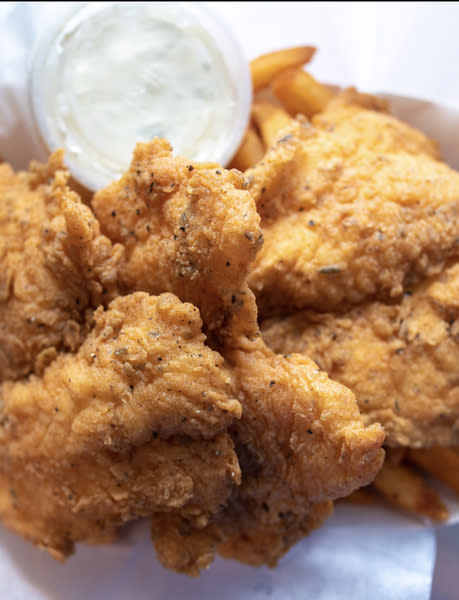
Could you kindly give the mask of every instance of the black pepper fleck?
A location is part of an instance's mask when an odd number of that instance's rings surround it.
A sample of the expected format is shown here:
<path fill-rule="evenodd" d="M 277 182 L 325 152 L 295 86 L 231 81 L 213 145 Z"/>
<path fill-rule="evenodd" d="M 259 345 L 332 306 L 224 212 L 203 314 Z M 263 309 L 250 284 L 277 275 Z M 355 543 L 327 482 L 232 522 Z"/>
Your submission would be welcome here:
<path fill-rule="evenodd" d="M 339 266 L 335 265 L 328 265 L 318 269 L 318 272 L 322 274 L 336 274 L 341 272 L 341 268 Z"/>

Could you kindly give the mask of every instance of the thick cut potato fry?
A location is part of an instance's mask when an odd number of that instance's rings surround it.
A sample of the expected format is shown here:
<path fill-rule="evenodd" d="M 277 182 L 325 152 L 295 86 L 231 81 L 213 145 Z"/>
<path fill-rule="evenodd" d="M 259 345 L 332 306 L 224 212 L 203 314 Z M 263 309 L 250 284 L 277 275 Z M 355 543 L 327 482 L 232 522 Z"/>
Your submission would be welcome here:
<path fill-rule="evenodd" d="M 401 447 L 389 447 L 385 448 L 385 454 L 386 452 L 385 461 L 386 463 L 390 463 L 392 465 L 399 465 L 405 460 L 406 456 L 407 448 L 399 446 Z"/>
<path fill-rule="evenodd" d="M 294 67 L 299 67 L 304 65 L 310 61 L 315 54 L 316 48 L 308 46 L 285 49 L 262 55 L 251 61 L 250 66 L 254 92 L 269 85 L 277 75 L 286 69 Z"/>
<path fill-rule="evenodd" d="M 410 449 L 408 456 L 409 460 L 420 467 L 424 470 L 459 494 L 459 455 L 455 449 L 446 447 L 434 447 L 422 449 Z"/>
<path fill-rule="evenodd" d="M 253 126 L 249 125 L 239 148 L 233 158 L 230 164 L 230 168 L 235 168 L 241 171 L 244 171 L 253 166 L 262 159 L 265 153 L 265 147 L 260 137 Z"/>
<path fill-rule="evenodd" d="M 424 479 L 406 466 L 393 464 L 385 462 L 375 479 L 373 483 L 374 487 L 391 503 L 398 507 L 419 515 L 427 517 L 433 521 L 441 522 L 447 520 L 449 516 L 448 510 L 435 491 L 428 487 Z"/>
<path fill-rule="evenodd" d="M 279 137 L 279 132 L 292 122 L 290 115 L 283 109 L 273 104 L 266 102 L 255 102 L 252 107 L 252 118 L 259 131 L 264 142 L 267 147 L 271 146 Z"/>
<path fill-rule="evenodd" d="M 310 118 L 315 114 L 324 110 L 328 103 L 333 98 L 333 93 L 325 86 L 318 82 L 308 73 L 301 69 L 288 69 L 280 74 L 272 83 L 272 88 L 275 95 L 292 116 L 302 114 Z"/>
<path fill-rule="evenodd" d="M 377 501 L 377 496 L 370 489 L 366 488 L 359 488 L 347 496 L 342 499 L 345 502 L 353 504 L 358 504 L 362 505 L 369 504 L 375 504 Z"/>

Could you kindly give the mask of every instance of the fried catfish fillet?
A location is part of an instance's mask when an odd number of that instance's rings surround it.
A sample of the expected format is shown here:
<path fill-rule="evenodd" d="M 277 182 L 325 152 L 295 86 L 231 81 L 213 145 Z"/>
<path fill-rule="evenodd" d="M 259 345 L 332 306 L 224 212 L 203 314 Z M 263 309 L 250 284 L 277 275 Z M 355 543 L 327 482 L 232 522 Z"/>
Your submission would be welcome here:
<path fill-rule="evenodd" d="M 223 356 L 234 381 L 234 395 L 242 404 L 242 416 L 229 427 L 242 471 L 241 484 L 234 487 L 229 501 L 201 527 L 191 526 L 180 512 L 153 516 L 152 533 L 160 560 L 170 568 L 192 574 L 211 563 L 215 551 L 245 562 L 274 565 L 293 543 L 318 526 L 330 513 L 332 500 L 371 480 L 381 465 L 383 433 L 379 426 L 364 427 L 353 395 L 342 386 L 331 381 L 307 358 L 277 356 L 265 346 L 259 335 L 255 300 L 247 285 L 247 274 L 259 248 L 262 237 L 255 205 L 241 174 L 211 165 L 194 165 L 182 159 L 172 157 L 170 147 L 165 141 L 157 140 L 151 144 L 137 146 L 130 170 L 123 178 L 95 195 L 93 205 L 103 231 L 112 241 L 124 244 L 125 260 L 120 270 L 121 288 L 127 292 L 136 288 L 152 294 L 165 289 L 198 307 L 209 335 L 208 342 Z"/>
<path fill-rule="evenodd" d="M 8 164 L 0 164 L 0 381 L 20 378 L 32 372 L 40 373 L 57 355 L 60 350 L 76 350 L 84 338 L 86 330 L 87 310 L 114 296 L 117 278 L 117 266 L 122 254 L 122 246 L 113 247 L 109 240 L 100 234 L 98 224 L 91 212 L 67 186 L 68 174 L 64 169 L 62 151 L 51 155 L 47 166 L 32 165 L 30 172 L 14 173 Z"/>
<path fill-rule="evenodd" d="M 177 511 L 192 524 L 195 520 L 202 526 L 226 499 L 240 479 L 240 471 L 232 440 L 226 430 L 241 414 L 241 405 L 232 395 L 232 376 L 223 365 L 223 358 L 205 345 L 198 309 L 168 293 L 153 297 L 143 292 L 115 299 L 105 312 L 101 306 L 96 312 L 94 327 L 76 354 L 61 354 L 45 371 L 42 377 L 32 376 L 24 382 L 4 382 L 0 388 L 1 412 L 0 442 L 2 449 L 0 461 L 0 517 L 6 525 L 59 558 L 67 557 L 76 541 L 106 541 L 125 521 L 159 512 Z"/>
<path fill-rule="evenodd" d="M 271 318 L 261 324 L 262 334 L 268 345 L 276 352 L 302 352 L 309 356 L 334 379 L 349 387 L 355 394 L 366 424 L 378 422 L 384 426 L 387 445 L 397 446 L 424 447 L 439 445 L 455 445 L 459 443 L 459 380 L 458 376 L 459 352 L 459 263 L 448 267 L 440 274 L 406 291 L 402 299 L 396 302 L 370 302 L 341 314 L 321 314 L 304 311 L 285 318 Z"/>
<path fill-rule="evenodd" d="M 306 308 L 330 312 L 346 304 L 356 304 L 368 299 L 399 297 L 406 283 L 438 272 L 448 257 L 457 255 L 459 247 L 459 174 L 434 158 L 435 147 L 420 133 L 386 115 L 354 107 L 340 107 L 316 118 L 314 127 L 303 121 L 293 121 L 259 164 L 246 172 L 261 217 L 265 242 L 250 274 L 249 283 L 257 297 L 260 313 L 265 316 Z"/>

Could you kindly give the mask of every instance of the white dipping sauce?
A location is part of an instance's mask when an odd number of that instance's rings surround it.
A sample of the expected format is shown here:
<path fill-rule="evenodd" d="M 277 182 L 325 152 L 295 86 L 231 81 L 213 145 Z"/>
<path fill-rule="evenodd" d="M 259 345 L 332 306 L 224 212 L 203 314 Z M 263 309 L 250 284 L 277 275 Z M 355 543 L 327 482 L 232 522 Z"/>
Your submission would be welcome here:
<path fill-rule="evenodd" d="M 84 18 L 78 13 L 59 31 L 47 50 L 38 81 L 35 72 L 34 95 L 40 97 L 44 115 L 45 140 L 52 140 L 52 150 L 64 146 L 69 164 L 74 164 L 78 172 L 97 171 L 97 183 L 99 187 L 120 176 L 128 167 L 136 142 L 152 140 L 155 136 L 167 138 L 171 142 L 175 154 L 199 161 L 221 161 L 228 149 L 228 138 L 234 135 L 236 106 L 238 97 L 227 62 L 214 38 L 185 3 L 108 3 L 96 8 L 90 5 Z"/>

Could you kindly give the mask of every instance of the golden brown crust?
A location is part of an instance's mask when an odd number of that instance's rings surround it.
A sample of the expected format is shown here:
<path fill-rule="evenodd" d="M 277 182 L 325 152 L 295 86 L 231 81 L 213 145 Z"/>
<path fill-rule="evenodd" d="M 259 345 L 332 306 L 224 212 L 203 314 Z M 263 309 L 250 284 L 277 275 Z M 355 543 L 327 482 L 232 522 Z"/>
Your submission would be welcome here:
<path fill-rule="evenodd" d="M 245 498 L 242 494 L 237 503 L 231 505 L 224 523 L 225 541 L 218 546 L 218 553 L 225 558 L 235 559 L 241 562 L 254 566 L 267 565 L 274 568 L 279 561 L 293 545 L 322 525 L 333 514 L 333 503 L 329 501 L 311 504 L 303 502 L 301 507 L 296 507 L 291 502 L 282 501 L 277 505 L 273 500 L 272 495 L 264 502 L 251 502 L 250 496 Z"/>
<path fill-rule="evenodd" d="M 247 341 L 244 347 L 224 354 L 240 387 L 238 394 L 243 407 L 243 417 L 231 428 L 237 447 L 255 472 L 256 486 L 264 479 L 271 489 L 284 487 L 310 501 L 319 502 L 346 495 L 355 487 L 369 483 L 382 462 L 383 454 L 380 448 L 385 436 L 378 425 L 364 429 L 354 395 L 343 386 L 331 380 L 310 359 L 300 355 L 275 355 L 259 338 L 255 341 Z M 241 465 L 244 472 L 244 462 L 241 458 Z"/>
<path fill-rule="evenodd" d="M 248 281 L 256 296 L 263 316 L 311 307 L 320 311 L 335 310 L 345 304 L 356 304 L 370 298 L 396 297 L 402 293 L 406 278 L 428 276 L 436 272 L 447 257 L 457 255 L 459 231 L 458 210 L 459 174 L 430 156 L 434 151 L 430 142 L 421 134 L 385 115 L 352 107 L 343 107 L 317 117 L 318 129 L 306 123 L 295 122 L 284 131 L 282 140 L 269 150 L 262 162 L 246 173 L 261 216 L 265 242 L 255 261 Z"/>
<path fill-rule="evenodd" d="M 252 197 L 245 189 L 245 180 L 239 172 L 226 170 L 216 165 L 202 165 L 180 158 L 173 158 L 170 145 L 164 140 L 155 139 L 151 144 L 138 144 L 129 170 L 121 179 L 95 194 L 92 205 L 104 232 L 114 242 L 120 242 L 125 246 L 126 258 L 120 270 L 120 281 L 125 291 L 144 290 L 154 294 L 169 291 L 199 307 L 207 330 L 221 330 L 231 316 L 238 315 L 241 322 L 249 323 L 250 319 L 243 314 L 249 293 L 246 280 L 247 267 L 253 261 L 262 241 L 259 219 Z"/>
<path fill-rule="evenodd" d="M 87 310 L 115 296 L 117 266 L 122 254 L 121 246 L 113 247 L 107 238 L 100 235 L 99 227 L 92 214 L 67 187 L 68 174 L 64 169 L 62 151 L 51 156 L 47 165 L 34 164 L 30 172 L 14 173 L 8 164 L 0 165 L 0 380 L 20 378 L 32 372 L 40 373 L 57 355 L 60 350 L 76 351 L 87 332 Z"/>
<path fill-rule="evenodd" d="M 0 472 L 3 490 L 0 511 L 3 522 L 35 543 L 63 556 L 71 552 L 74 541 L 90 539 L 131 519 L 178 508 L 182 515 L 205 516 L 217 510 L 239 480 L 239 467 L 231 439 L 225 431 L 241 414 L 241 404 L 231 396 L 232 380 L 217 354 L 205 346 L 198 311 L 169 294 L 154 297 L 139 293 L 116 299 L 107 311 L 98 310 L 95 316 L 95 326 L 76 355 L 60 355 L 41 378 L 32 376 L 27 382 L 4 383 L 1 389 L 2 418 L 0 442 L 3 449 Z"/>
<path fill-rule="evenodd" d="M 334 97 L 324 112 L 316 115 L 312 120 L 313 126 L 321 131 L 331 133 L 348 143 L 348 150 L 352 152 L 361 144 L 370 150 L 381 153 L 407 153 L 415 155 L 423 154 L 434 159 L 440 159 L 438 143 L 416 129 L 388 114 L 388 103 L 383 99 L 358 92 L 353 88 L 348 88 Z M 374 115 L 375 110 L 380 114 Z"/>
<path fill-rule="evenodd" d="M 342 314 L 319 314 L 306 311 L 285 318 L 265 320 L 261 326 L 264 339 L 275 352 L 305 352 L 334 379 L 349 387 L 355 394 L 366 423 L 381 422 L 386 430 L 386 444 L 416 447 L 459 444 L 459 390 L 457 372 L 459 357 L 458 333 L 456 323 L 459 316 L 459 264 L 454 264 L 435 277 L 408 290 L 400 301 L 390 303 L 370 302 Z"/>
<path fill-rule="evenodd" d="M 258 335 L 257 310 L 253 295 L 247 288 L 247 272 L 260 247 L 261 232 L 254 202 L 244 189 L 245 183 L 239 174 L 213 166 L 190 165 L 188 161 L 172 158 L 169 145 L 157 139 L 151 146 L 138 146 L 129 172 L 119 181 L 94 196 L 94 209 L 111 241 L 124 243 L 126 260 L 121 277 L 126 290 L 133 288 L 155 293 L 160 288 L 166 288 L 199 307 L 210 336 L 208 340 L 222 355 L 234 379 L 235 395 L 242 403 L 242 417 L 230 429 L 243 473 L 241 485 L 233 490 L 230 503 L 222 508 L 200 531 L 187 527 L 186 541 L 177 531 L 184 529 L 181 515 L 170 515 L 168 523 L 153 517 L 153 533 L 160 560 L 176 569 L 196 573 L 199 565 L 208 564 L 216 548 L 236 557 L 243 538 L 252 539 L 238 557 L 259 564 L 265 560 L 272 564 L 298 539 L 322 520 L 329 511 L 329 501 L 369 481 L 381 466 L 383 433 L 379 427 L 364 429 L 352 394 L 330 381 L 305 359 L 276 357 L 264 346 Z M 289 514 L 290 535 L 286 535 L 285 521 L 278 518 L 266 521 L 264 505 L 271 501 L 279 513 Z M 273 547 L 267 554 L 260 543 L 264 537 L 271 539 Z M 250 518 L 244 518 L 241 506 L 250 506 Z M 325 414 L 340 416 L 334 426 Z M 318 435 L 308 434 L 308 422 Z M 270 382 L 278 378 L 277 387 Z M 251 534 L 246 530 L 250 521 Z"/>
<path fill-rule="evenodd" d="M 101 287 L 105 281 L 107 297 L 116 296 L 108 310 L 96 309 L 91 331 L 75 355 L 56 353 L 41 377 L 31 376 L 27 382 L 3 382 L 3 445 L 7 450 L 0 464 L 0 478 L 14 493 L 0 498 L 0 514 L 7 525 L 61 558 L 70 552 L 75 540 L 97 541 L 112 536 L 118 525 L 140 516 L 152 515 L 152 530 L 160 560 L 169 567 L 192 575 L 209 564 L 216 551 L 253 564 L 274 564 L 289 547 L 330 515 L 332 500 L 368 482 L 381 467 L 383 434 L 380 426 L 364 427 L 353 395 L 341 385 L 332 382 L 305 357 L 278 357 L 266 348 L 259 335 L 255 299 L 247 284 L 247 273 L 261 245 L 260 219 L 242 174 L 212 165 L 190 165 L 188 161 L 173 158 L 165 140 L 138 146 L 128 174 L 93 197 L 98 219 L 70 193 L 59 199 L 58 217 L 65 227 L 59 239 L 70 251 L 56 255 L 54 273 L 69 263 L 83 276 L 89 268 L 94 278 L 81 277 L 90 307 L 106 302 Z M 32 488 L 41 490 L 32 504 Z"/>
<path fill-rule="evenodd" d="M 349 106 L 349 105 L 387 114 L 390 114 L 390 104 L 388 100 L 382 97 L 358 91 L 355 87 L 347 87 L 336 92 L 325 108 L 325 112 L 332 111 L 341 106 Z"/>

